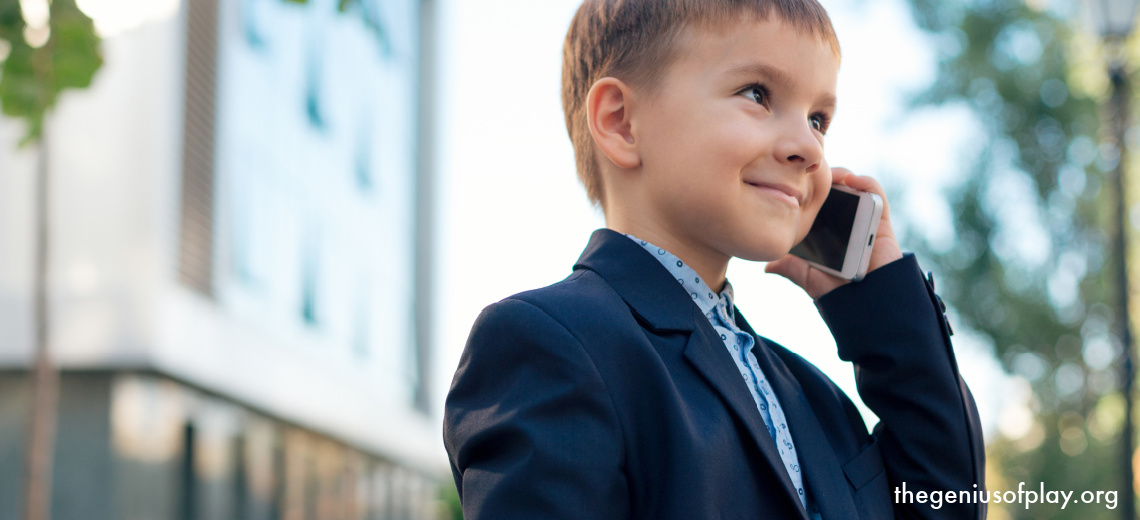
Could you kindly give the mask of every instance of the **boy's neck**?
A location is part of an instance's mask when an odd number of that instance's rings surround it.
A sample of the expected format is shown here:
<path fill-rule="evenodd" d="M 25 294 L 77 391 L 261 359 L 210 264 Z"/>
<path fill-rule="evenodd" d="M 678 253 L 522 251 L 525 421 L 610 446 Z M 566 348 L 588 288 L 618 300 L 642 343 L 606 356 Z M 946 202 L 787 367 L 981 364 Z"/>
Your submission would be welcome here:
<path fill-rule="evenodd" d="M 640 240 L 644 240 L 668 251 L 694 270 L 712 290 L 718 293 L 723 290 L 729 257 L 714 251 L 708 251 L 693 247 L 666 231 L 651 225 L 646 225 L 619 218 L 612 218 L 607 215 L 606 220 L 606 228 L 620 233 L 632 235 Z"/>

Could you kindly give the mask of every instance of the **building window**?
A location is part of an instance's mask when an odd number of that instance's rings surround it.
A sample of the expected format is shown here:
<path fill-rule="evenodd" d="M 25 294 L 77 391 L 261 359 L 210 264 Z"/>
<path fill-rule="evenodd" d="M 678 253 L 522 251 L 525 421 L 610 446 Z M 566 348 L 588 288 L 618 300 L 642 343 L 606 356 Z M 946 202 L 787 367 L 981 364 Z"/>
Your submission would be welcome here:
<path fill-rule="evenodd" d="M 319 321 L 319 253 L 319 242 L 315 232 L 311 232 L 302 250 L 301 267 L 301 314 L 305 324 L 316 325 Z"/>
<path fill-rule="evenodd" d="M 373 125 L 370 118 L 364 117 L 361 122 L 357 133 L 354 154 L 354 165 L 355 179 L 358 190 L 364 193 L 370 193 L 374 186 L 373 163 L 373 151 L 374 145 L 372 137 L 372 131 Z M 363 110 L 364 114 L 372 114 L 372 110 Z"/>
<path fill-rule="evenodd" d="M 355 314 L 353 328 L 353 351 L 356 356 L 361 359 L 366 359 L 370 356 L 371 338 L 371 312 L 369 284 L 366 282 L 361 282 L 359 286 L 360 288 L 355 305 Z"/>

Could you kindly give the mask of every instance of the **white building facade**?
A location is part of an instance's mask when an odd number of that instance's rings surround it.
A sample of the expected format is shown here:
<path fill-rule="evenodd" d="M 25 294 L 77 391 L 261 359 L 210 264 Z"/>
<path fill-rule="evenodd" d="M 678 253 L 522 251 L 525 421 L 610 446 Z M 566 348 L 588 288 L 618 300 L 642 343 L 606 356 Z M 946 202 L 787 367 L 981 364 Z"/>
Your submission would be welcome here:
<path fill-rule="evenodd" d="M 66 93 L 49 119 L 45 142 L 50 185 L 49 346 L 62 374 L 52 507 L 55 519 L 435 519 L 438 487 L 450 477 L 440 446 L 438 415 L 428 394 L 433 366 L 430 307 L 432 251 L 431 106 L 432 0 L 184 0 L 168 15 L 103 40 L 104 65 L 87 91 Z M 0 119 L 0 520 L 18 519 L 21 509 L 33 342 L 33 272 L 36 147 L 18 148 L 22 123 Z"/>

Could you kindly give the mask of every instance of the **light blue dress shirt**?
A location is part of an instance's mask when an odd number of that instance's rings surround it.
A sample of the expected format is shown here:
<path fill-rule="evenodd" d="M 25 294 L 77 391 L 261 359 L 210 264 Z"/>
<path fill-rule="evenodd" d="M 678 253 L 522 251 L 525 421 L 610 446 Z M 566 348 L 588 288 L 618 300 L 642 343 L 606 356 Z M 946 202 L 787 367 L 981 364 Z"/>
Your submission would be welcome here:
<path fill-rule="evenodd" d="M 724 288 L 719 294 L 710 289 L 694 270 L 671 253 L 648 242 L 626 234 L 633 240 L 653 255 L 673 276 L 689 294 L 723 341 L 755 402 L 766 427 L 773 440 L 801 502 L 814 520 L 820 520 L 818 509 L 805 491 L 800 464 L 784 413 L 752 351 L 755 341 L 751 334 L 745 332 L 736 325 L 733 314 L 733 290 L 731 284 L 726 280 Z"/>

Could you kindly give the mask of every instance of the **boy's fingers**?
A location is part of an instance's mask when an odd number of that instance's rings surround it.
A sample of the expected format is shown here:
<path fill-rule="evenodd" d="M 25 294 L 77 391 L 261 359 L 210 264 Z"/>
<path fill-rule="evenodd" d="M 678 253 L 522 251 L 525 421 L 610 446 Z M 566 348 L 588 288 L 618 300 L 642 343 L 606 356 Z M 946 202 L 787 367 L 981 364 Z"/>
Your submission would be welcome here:
<path fill-rule="evenodd" d="M 856 175 L 841 168 L 837 168 L 832 170 L 843 170 L 847 172 L 843 177 L 844 184 L 849 187 L 858 190 L 874 193 L 879 195 L 883 202 L 883 218 L 889 220 L 889 203 L 886 196 L 885 191 L 881 184 L 874 177 Z"/>
<path fill-rule="evenodd" d="M 853 173 L 848 169 L 839 167 L 834 167 L 836 168 L 831 168 L 832 180 L 832 184 L 845 184 L 845 178 Z"/>

